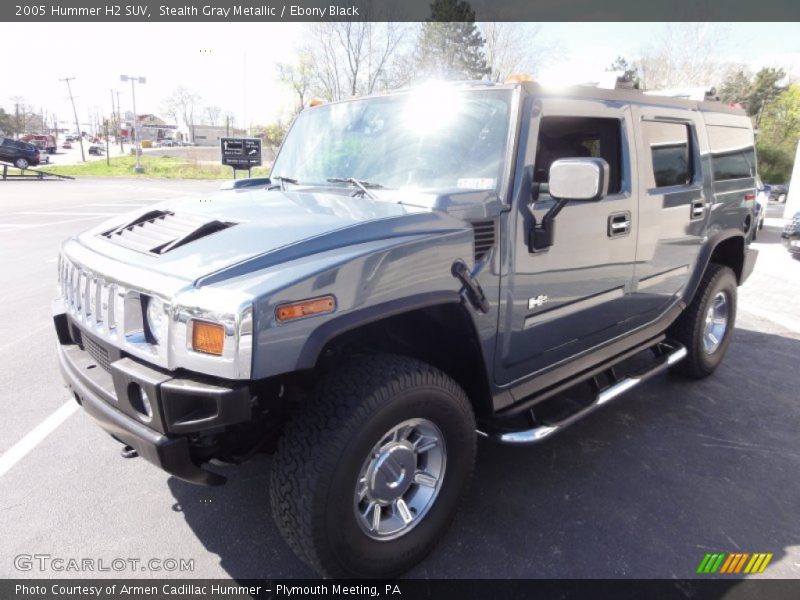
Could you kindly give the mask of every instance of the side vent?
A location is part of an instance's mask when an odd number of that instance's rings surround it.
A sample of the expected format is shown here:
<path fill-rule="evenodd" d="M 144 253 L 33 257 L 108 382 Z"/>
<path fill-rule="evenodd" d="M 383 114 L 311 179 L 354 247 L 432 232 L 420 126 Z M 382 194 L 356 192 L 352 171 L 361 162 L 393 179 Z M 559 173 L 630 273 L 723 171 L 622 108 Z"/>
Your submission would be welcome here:
<path fill-rule="evenodd" d="M 478 221 L 473 223 L 474 235 L 474 257 L 476 262 L 482 260 L 488 253 L 495 243 L 495 221 Z"/>

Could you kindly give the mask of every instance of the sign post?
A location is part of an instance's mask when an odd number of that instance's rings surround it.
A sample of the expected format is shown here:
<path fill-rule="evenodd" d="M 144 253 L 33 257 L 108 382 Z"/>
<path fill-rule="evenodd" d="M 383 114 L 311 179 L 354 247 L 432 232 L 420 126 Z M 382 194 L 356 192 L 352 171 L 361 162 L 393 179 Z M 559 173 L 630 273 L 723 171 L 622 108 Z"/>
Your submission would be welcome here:
<path fill-rule="evenodd" d="M 229 166 L 233 169 L 233 176 L 236 180 L 236 170 L 248 170 L 248 179 L 251 175 L 252 166 L 262 166 L 262 150 L 260 138 L 238 138 L 224 137 L 220 139 L 221 147 L 221 155 L 222 165 Z"/>

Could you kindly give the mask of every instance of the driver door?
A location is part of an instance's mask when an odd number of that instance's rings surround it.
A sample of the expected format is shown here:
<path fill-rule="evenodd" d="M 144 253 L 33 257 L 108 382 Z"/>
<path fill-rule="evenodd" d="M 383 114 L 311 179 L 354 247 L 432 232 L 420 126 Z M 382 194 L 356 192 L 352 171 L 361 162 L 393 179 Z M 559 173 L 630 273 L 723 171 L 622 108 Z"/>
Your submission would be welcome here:
<path fill-rule="evenodd" d="M 635 257 L 637 208 L 633 181 L 632 124 L 630 107 L 593 100 L 543 100 L 540 116 L 534 118 L 524 164 L 534 164 L 534 186 L 540 189 L 533 202 L 528 198 L 518 198 L 509 220 L 511 235 L 510 263 L 501 304 L 500 326 L 502 333 L 496 350 L 495 379 L 499 385 L 510 384 L 584 352 L 619 335 L 627 315 Z M 538 223 L 554 202 L 546 192 L 550 164 L 557 159 L 595 155 L 609 163 L 609 193 L 600 201 L 568 203 L 556 218 L 553 245 L 543 251 L 531 252 L 527 243 L 533 217 Z"/>

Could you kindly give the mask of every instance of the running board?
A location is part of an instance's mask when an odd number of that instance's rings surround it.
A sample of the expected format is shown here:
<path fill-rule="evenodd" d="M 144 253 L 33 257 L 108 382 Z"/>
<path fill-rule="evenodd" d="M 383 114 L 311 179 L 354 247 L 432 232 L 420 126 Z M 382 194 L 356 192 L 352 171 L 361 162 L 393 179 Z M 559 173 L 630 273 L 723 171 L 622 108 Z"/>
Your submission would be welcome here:
<path fill-rule="evenodd" d="M 654 349 L 663 351 L 656 365 L 645 371 L 625 377 L 599 392 L 593 402 L 585 408 L 556 423 L 550 424 L 543 424 L 528 430 L 509 432 L 498 432 L 487 435 L 491 438 L 502 443 L 513 444 L 529 444 L 538 442 L 549 437 L 588 415 L 597 409 L 648 379 L 670 367 L 686 357 L 687 351 L 684 346 L 675 342 L 665 341 L 657 345 Z"/>

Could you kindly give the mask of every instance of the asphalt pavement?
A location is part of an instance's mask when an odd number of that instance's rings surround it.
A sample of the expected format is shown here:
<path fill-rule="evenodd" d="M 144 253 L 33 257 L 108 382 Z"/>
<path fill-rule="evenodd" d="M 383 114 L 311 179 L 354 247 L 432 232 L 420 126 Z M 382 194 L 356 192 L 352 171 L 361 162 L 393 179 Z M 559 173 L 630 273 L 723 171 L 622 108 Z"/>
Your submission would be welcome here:
<path fill-rule="evenodd" d="M 668 375 L 659 376 L 540 446 L 515 449 L 481 442 L 475 475 L 452 527 L 429 558 L 411 572 L 410 577 L 559 577 L 691 577 L 706 552 L 772 552 L 775 556 L 762 577 L 800 577 L 800 368 L 800 265 L 778 243 L 781 219 L 769 218 L 755 245 L 761 252 L 754 274 L 741 290 L 737 330 L 724 363 L 713 377 L 693 383 Z M 0 377 L 3 403 L 0 424 L 0 577 L 301 577 L 314 576 L 287 548 L 271 522 L 268 504 L 269 456 L 264 456 L 240 467 L 223 469 L 230 482 L 219 488 L 201 488 L 175 479 L 139 459 L 121 459 L 118 444 L 101 431 L 70 399 L 58 371 L 49 306 L 55 293 L 56 259 L 60 242 L 106 218 L 162 199 L 214 191 L 220 182 L 85 179 L 73 181 L 0 182 Z M 95 571 L 19 570 L 15 557 L 34 554 L 93 561 Z M 97 571 L 119 558 L 161 561 L 133 569 Z M 156 570 L 167 559 L 193 561 L 193 570 Z M 771 205 L 769 217 L 777 217 L 783 208 Z"/>

